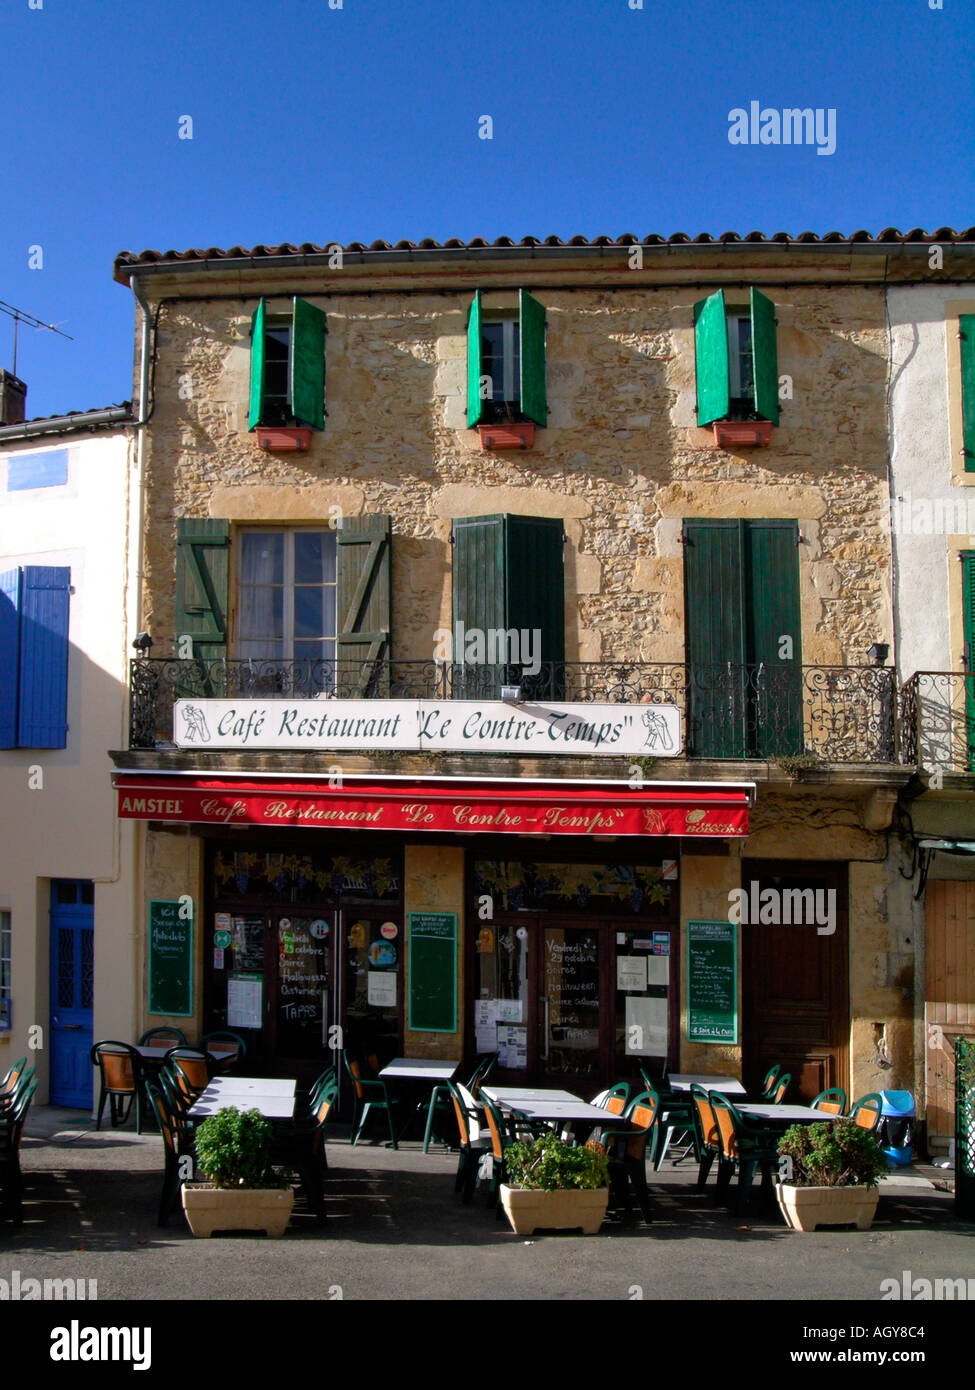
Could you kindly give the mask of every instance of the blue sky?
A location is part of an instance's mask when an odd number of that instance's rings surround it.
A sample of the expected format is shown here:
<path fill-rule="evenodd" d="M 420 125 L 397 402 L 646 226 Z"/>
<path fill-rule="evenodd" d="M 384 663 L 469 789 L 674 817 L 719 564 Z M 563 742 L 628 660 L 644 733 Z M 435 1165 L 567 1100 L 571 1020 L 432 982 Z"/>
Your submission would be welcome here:
<path fill-rule="evenodd" d="M 111 279 L 112 258 L 121 250 L 410 238 L 739 231 L 790 232 L 972 225 L 975 221 L 973 174 L 975 7 L 967 0 L 838 0 L 641 0 L 495 0 L 343 0 L 339 10 L 317 0 L 32 0 L 5 0 L 0 18 L 4 125 L 0 230 L 0 298 L 74 334 L 74 342 L 21 327 L 18 370 L 28 383 L 29 416 L 101 406 L 130 396 L 134 313 L 131 293 Z M 819 156 L 814 146 L 730 145 L 728 112 L 756 100 L 763 106 L 835 109 L 836 153 Z M 0 314 L 0 365 L 12 366 L 12 322 Z M 178 139 L 180 117 L 193 117 L 193 140 Z M 478 138 L 480 116 L 493 119 L 493 140 Z M 43 268 L 29 269 L 30 247 L 42 247 Z"/>

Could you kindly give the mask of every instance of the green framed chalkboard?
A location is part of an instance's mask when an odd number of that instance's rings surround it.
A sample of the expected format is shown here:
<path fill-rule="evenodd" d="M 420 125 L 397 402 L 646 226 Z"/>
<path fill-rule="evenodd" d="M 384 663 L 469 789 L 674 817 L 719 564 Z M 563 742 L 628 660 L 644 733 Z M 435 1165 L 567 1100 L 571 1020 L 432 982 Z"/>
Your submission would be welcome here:
<path fill-rule="evenodd" d="M 430 912 L 409 913 L 409 1004 L 408 1025 L 411 1030 L 437 1032 L 457 1032 L 457 915 L 452 913 Z"/>
<path fill-rule="evenodd" d="M 192 1015 L 193 979 L 193 929 L 192 908 L 189 915 L 180 916 L 180 900 L 152 900 L 149 904 L 148 939 L 148 1013 L 180 1017 Z"/>
<path fill-rule="evenodd" d="M 737 927 L 733 922 L 725 921 L 688 921 L 686 934 L 687 950 L 687 978 L 688 1040 L 692 1042 L 737 1044 L 739 1028 L 737 1001 Z"/>

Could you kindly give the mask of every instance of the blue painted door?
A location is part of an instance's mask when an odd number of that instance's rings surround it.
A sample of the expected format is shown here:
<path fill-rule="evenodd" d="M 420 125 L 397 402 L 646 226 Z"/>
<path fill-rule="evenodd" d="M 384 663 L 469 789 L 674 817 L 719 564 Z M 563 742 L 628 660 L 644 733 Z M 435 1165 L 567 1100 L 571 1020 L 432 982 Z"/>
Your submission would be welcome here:
<path fill-rule="evenodd" d="M 90 1108 L 92 1104 L 93 1071 L 90 1059 L 93 1036 L 94 942 L 93 883 L 85 880 L 53 880 L 51 887 L 50 932 L 51 987 L 50 991 L 51 1103 L 67 1107 Z"/>

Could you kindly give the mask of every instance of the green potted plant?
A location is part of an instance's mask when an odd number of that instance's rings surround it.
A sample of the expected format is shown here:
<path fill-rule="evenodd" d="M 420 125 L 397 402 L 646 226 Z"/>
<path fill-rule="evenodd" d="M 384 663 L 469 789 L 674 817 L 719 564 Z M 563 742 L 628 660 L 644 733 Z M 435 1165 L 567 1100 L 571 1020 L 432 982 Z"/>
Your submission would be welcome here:
<path fill-rule="evenodd" d="M 878 1141 L 869 1131 L 851 1121 L 839 1120 L 819 1124 L 790 1126 L 778 1144 L 779 1164 L 778 1202 L 786 1222 L 792 1229 L 811 1231 L 822 1225 L 856 1224 L 858 1229 L 868 1229 L 872 1223 L 879 1196 L 876 1180 L 887 1171 L 887 1163 Z"/>
<path fill-rule="evenodd" d="M 609 1173 L 607 1156 L 601 1145 L 591 1142 L 585 1146 L 574 1146 L 563 1141 L 553 1132 L 533 1141 L 513 1143 L 505 1152 L 508 1182 L 500 1187 L 501 1201 L 513 1230 L 520 1235 L 529 1235 L 536 1229 L 569 1229 L 581 1227 L 584 1234 L 597 1234 L 605 1216 L 609 1198 Z"/>
<path fill-rule="evenodd" d="M 294 1193 L 289 1180 L 275 1172 L 270 1161 L 273 1130 L 272 1123 L 255 1109 L 243 1111 L 230 1107 L 219 1111 L 202 1122 L 196 1132 L 195 1143 L 198 1165 L 208 1181 L 204 1183 L 183 1183 L 182 1200 L 188 1223 L 195 1236 L 208 1237 L 216 1230 L 263 1230 L 270 1236 L 283 1236 L 292 1212 Z"/>

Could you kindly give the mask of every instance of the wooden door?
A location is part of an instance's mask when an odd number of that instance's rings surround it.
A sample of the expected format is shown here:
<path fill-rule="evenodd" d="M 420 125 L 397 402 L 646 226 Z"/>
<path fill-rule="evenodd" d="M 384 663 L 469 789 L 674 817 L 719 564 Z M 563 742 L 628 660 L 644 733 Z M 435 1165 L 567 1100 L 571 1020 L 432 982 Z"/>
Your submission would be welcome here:
<path fill-rule="evenodd" d="M 849 1092 L 849 1033 L 847 872 L 846 864 L 743 860 L 742 885 L 748 901 L 770 887 L 780 895 L 779 922 L 742 921 L 743 1005 L 743 1078 L 749 1093 L 756 1093 L 769 1066 L 777 1064 L 792 1077 L 787 1101 L 808 1103 L 822 1090 L 838 1085 Z M 807 921 L 812 913 L 796 911 L 797 898 L 783 895 L 812 891 L 814 904 L 833 909 L 829 922 Z M 783 921 L 786 916 L 803 918 L 797 923 Z M 777 915 L 771 902 L 767 916 Z"/>
<path fill-rule="evenodd" d="M 954 1037 L 959 1033 L 975 1039 L 975 939 L 970 924 L 975 921 L 975 882 L 928 880 L 926 889 L 926 982 L 925 1005 L 926 1037 L 926 1117 L 928 1141 L 943 1150 L 954 1133 Z"/>

